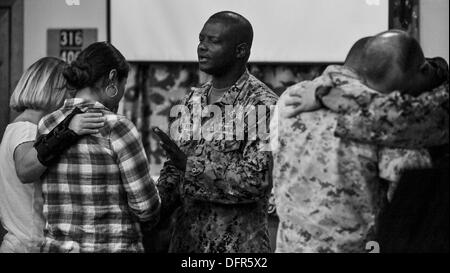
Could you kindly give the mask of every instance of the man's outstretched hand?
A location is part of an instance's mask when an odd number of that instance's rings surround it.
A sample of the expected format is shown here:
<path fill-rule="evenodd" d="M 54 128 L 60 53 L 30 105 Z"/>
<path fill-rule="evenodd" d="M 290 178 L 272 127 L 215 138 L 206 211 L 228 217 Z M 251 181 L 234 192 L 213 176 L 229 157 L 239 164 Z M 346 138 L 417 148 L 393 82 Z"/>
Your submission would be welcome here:
<path fill-rule="evenodd" d="M 157 127 L 153 127 L 153 132 L 157 135 L 160 140 L 160 144 L 163 149 L 164 149 L 174 166 L 178 169 L 185 172 L 187 160 L 187 156 L 184 153 L 172 139 L 165 133 Z"/>

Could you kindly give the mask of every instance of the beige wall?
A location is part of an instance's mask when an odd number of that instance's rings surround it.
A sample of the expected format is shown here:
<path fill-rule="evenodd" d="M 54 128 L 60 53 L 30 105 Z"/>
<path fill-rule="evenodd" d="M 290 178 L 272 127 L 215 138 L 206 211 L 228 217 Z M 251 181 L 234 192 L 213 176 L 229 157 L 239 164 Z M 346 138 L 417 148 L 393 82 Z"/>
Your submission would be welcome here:
<path fill-rule="evenodd" d="M 47 39 L 46 34 L 48 28 L 97 28 L 99 41 L 106 40 L 106 0 L 80 0 L 80 6 L 68 6 L 65 0 L 24 0 L 24 69 L 40 58 L 47 54 Z M 427 56 L 442 56 L 449 61 L 449 0 L 420 0 L 420 27 L 421 43 Z"/>
<path fill-rule="evenodd" d="M 80 0 L 80 6 L 68 6 L 65 0 L 24 0 L 24 70 L 38 59 L 47 55 L 47 29 L 52 28 L 98 28 L 98 40 L 102 41 L 106 40 L 106 0 Z"/>
<path fill-rule="evenodd" d="M 443 57 L 449 62 L 449 0 L 420 0 L 420 40 L 426 56 L 430 57 L 437 56 Z"/>

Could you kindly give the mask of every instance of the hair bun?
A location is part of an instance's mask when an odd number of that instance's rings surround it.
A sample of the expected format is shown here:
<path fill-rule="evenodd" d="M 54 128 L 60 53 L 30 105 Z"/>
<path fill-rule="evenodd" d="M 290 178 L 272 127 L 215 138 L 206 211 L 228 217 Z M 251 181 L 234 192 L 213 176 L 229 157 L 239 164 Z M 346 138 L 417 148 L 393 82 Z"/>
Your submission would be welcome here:
<path fill-rule="evenodd" d="M 76 89 L 81 89 L 86 87 L 90 85 L 91 83 L 91 69 L 88 63 L 80 63 L 76 61 L 73 62 L 73 63 L 66 67 L 66 68 L 63 73 L 63 74 L 69 86 Z"/>

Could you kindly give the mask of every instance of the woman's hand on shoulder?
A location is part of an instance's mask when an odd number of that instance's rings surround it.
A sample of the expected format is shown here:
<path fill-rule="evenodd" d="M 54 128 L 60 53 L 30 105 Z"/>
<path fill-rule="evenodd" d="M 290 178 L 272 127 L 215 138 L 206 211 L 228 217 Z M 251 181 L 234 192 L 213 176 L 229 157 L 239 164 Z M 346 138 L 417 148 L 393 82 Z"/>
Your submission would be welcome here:
<path fill-rule="evenodd" d="M 73 117 L 68 127 L 77 134 L 80 135 L 94 134 L 98 133 L 101 128 L 105 125 L 105 118 L 101 112 L 90 112 L 88 113 L 78 114 Z"/>

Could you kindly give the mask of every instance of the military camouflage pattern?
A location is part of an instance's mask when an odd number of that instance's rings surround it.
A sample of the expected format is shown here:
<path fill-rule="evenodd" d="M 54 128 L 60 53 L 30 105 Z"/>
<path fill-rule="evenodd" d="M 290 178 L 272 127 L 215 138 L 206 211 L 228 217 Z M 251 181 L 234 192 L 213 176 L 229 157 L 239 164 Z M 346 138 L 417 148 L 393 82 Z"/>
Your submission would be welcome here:
<path fill-rule="evenodd" d="M 183 126 L 182 139 L 177 143 L 188 157 L 186 173 L 179 172 L 169 161 L 165 163 L 158 181 L 158 187 L 162 200 L 162 218 L 175 211 L 175 222 L 173 226 L 169 252 L 221 253 L 226 252 L 270 252 L 268 229 L 268 199 L 272 184 L 269 170 L 271 159 L 270 152 L 260 150 L 268 140 L 258 138 L 254 140 L 221 140 L 214 134 L 211 141 L 193 139 L 192 135 L 197 133 L 198 126 Z M 277 97 L 269 88 L 246 71 L 243 75 L 223 96 L 216 104 L 223 110 L 228 105 L 236 106 L 263 105 L 268 106 L 276 104 Z M 202 107 L 207 107 L 207 96 L 212 84 L 208 82 L 200 88 L 196 88 L 180 103 L 192 110 L 198 102 Z M 270 112 L 268 110 L 266 124 L 268 128 Z M 202 120 L 202 125 L 208 124 L 208 120 Z M 188 124 L 187 120 L 181 124 Z"/>
<path fill-rule="evenodd" d="M 432 91 L 424 93 L 418 97 L 412 97 L 407 95 L 403 95 L 399 92 L 394 92 L 386 96 L 378 94 L 371 94 L 365 90 L 357 96 L 350 94 L 345 94 L 349 98 L 354 98 L 358 103 L 359 109 L 340 116 L 336 132 L 337 135 L 344 138 L 365 142 L 370 142 L 385 146 L 410 148 L 411 147 L 427 147 L 447 144 L 449 140 L 449 88 L 448 81 Z"/>
<path fill-rule="evenodd" d="M 385 190 L 380 183 L 380 177 L 393 180 L 398 179 L 398 173 L 408 168 L 425 167 L 430 161 L 428 152 L 424 150 L 377 149 L 375 145 L 353 142 L 336 136 L 335 132 L 341 115 L 328 109 L 320 109 L 313 112 L 304 112 L 293 118 L 284 118 L 282 112 L 285 99 L 283 94 L 278 104 L 279 108 L 271 125 L 272 133 L 279 137 L 272 139 L 274 150 L 274 168 L 273 173 L 275 201 L 280 222 L 277 241 L 277 252 L 364 252 L 366 243 L 372 239 L 375 226 L 375 219 L 386 196 Z M 305 100 L 305 109 L 311 110 L 318 107 L 313 94 L 319 86 L 333 86 L 348 94 L 340 99 L 352 101 L 359 99 L 358 92 L 362 92 L 362 86 L 356 74 L 344 67 L 330 65 L 323 75 L 313 81 L 300 83 L 290 88 L 286 92 L 298 91 Z M 364 86 L 364 92 L 377 93 Z M 323 97 L 323 101 L 327 106 L 327 98 Z M 343 110 L 342 103 L 337 109 Z M 365 102 L 370 106 L 371 100 Z M 356 96 L 346 96 L 352 93 Z M 378 172 L 382 167 L 384 172 Z M 367 98 L 377 97 L 372 95 Z"/>

